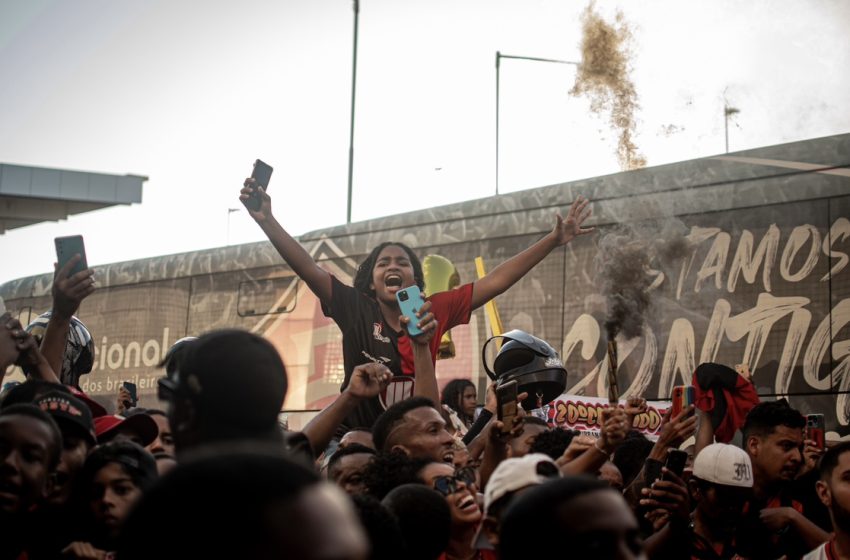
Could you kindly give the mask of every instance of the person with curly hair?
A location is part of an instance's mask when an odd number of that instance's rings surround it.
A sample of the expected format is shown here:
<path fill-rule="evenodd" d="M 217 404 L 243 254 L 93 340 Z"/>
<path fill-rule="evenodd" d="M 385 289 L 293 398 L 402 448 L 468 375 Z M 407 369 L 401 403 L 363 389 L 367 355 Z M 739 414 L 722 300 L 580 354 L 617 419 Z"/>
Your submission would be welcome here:
<path fill-rule="evenodd" d="M 452 379 L 443 389 L 441 400 L 442 407 L 447 412 L 456 436 L 464 436 L 472 425 L 475 419 L 475 412 L 477 405 L 477 393 L 475 385 L 469 379 Z"/>
<path fill-rule="evenodd" d="M 424 291 L 424 276 L 420 260 L 408 245 L 395 241 L 387 241 L 376 246 L 359 266 L 352 286 L 348 286 L 315 262 L 311 256 L 278 222 L 272 214 L 271 199 L 262 187 L 256 187 L 261 203 L 259 210 L 248 210 L 285 261 L 320 301 L 324 314 L 335 321 L 343 333 L 344 378 L 342 389 L 346 387 L 355 366 L 369 362 L 379 362 L 387 366 L 401 385 L 391 384 L 384 394 L 384 407 L 378 397 L 363 402 L 347 418 L 342 428 L 357 426 L 371 427 L 383 408 L 395 401 L 411 396 L 410 381 L 415 374 L 413 349 L 402 323 L 396 293 L 414 285 Z M 591 214 L 588 200 L 580 196 L 572 203 L 566 218 L 557 213 L 553 230 L 530 247 L 499 265 L 483 278 L 448 291 L 428 295 L 426 303 L 420 310 L 420 328 L 427 324 L 435 331 L 430 341 L 431 359 L 435 361 L 442 335 L 456 325 L 468 323 L 471 312 L 508 289 L 555 249 L 569 243 L 573 238 L 593 232 L 593 228 L 581 227 Z M 247 178 L 239 198 L 245 201 L 255 194 L 255 180 Z"/>

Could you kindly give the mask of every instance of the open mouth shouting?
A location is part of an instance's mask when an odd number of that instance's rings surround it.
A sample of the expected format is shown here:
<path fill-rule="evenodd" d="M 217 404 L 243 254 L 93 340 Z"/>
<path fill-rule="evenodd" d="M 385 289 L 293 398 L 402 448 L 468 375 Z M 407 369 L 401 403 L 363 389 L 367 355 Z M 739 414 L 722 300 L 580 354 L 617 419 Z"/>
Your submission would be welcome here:
<path fill-rule="evenodd" d="M 402 288 L 403 279 L 401 275 L 397 273 L 393 272 L 386 275 L 384 279 L 384 283 L 388 291 L 397 291 Z"/>

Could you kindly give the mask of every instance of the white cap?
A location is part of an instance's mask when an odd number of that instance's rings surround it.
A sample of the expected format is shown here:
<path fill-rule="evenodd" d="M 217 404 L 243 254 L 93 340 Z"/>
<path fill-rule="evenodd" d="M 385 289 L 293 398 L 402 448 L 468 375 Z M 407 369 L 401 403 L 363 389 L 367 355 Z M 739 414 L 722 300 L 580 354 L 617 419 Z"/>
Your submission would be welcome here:
<path fill-rule="evenodd" d="M 489 478 L 484 495 L 484 513 L 486 514 L 491 504 L 507 494 L 529 486 L 538 485 L 553 477 L 560 476 L 560 471 L 556 463 L 549 456 L 539 453 L 532 453 L 521 457 L 502 460 Z M 544 475 L 539 472 L 540 463 L 549 463 L 552 468 L 543 466 Z"/>
<path fill-rule="evenodd" d="M 751 460 L 745 451 L 733 445 L 718 443 L 714 443 L 701 450 L 694 461 L 693 470 L 693 476 L 705 481 L 720 485 L 749 488 L 753 486 L 753 478 Z"/>
<path fill-rule="evenodd" d="M 520 457 L 503 460 L 496 468 L 488 480 L 484 495 L 484 515 L 486 516 L 491 505 L 499 499 L 510 493 L 515 492 L 526 487 L 538 485 L 551 478 L 560 476 L 560 471 L 556 463 L 549 456 L 539 453 L 534 453 Z M 473 540 L 473 546 L 477 549 L 495 549 L 485 534 L 483 523 L 478 528 Z M 540 470 L 540 464 L 547 464 Z M 541 474 L 537 471 L 541 470 L 546 474 Z"/>

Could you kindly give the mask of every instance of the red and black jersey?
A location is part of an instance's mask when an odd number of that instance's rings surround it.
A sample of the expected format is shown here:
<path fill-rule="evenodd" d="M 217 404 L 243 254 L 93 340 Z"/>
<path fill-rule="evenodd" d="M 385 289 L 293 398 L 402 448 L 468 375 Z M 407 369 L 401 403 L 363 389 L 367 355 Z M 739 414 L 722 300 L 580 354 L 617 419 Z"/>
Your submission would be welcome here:
<path fill-rule="evenodd" d="M 385 321 L 378 304 L 374 299 L 350 286 L 344 284 L 332 275 L 332 291 L 330 305 L 323 305 L 323 313 L 334 320 L 342 332 L 344 368 L 344 380 L 341 389 L 347 387 L 354 367 L 365 363 L 374 362 L 385 364 L 396 376 L 414 376 L 411 342 L 405 333 L 394 331 Z M 468 323 L 471 313 L 472 283 L 448 291 L 438 293 L 426 298 L 432 303 L 431 311 L 438 322 L 438 331 L 431 341 L 432 358 L 436 359 L 442 334 L 457 325 Z M 345 427 L 371 427 L 384 408 L 380 399 L 376 398 L 361 404 L 345 421 Z M 384 397 L 386 405 L 396 400 L 410 396 L 411 385 L 401 384 L 402 390 L 392 386 Z"/>

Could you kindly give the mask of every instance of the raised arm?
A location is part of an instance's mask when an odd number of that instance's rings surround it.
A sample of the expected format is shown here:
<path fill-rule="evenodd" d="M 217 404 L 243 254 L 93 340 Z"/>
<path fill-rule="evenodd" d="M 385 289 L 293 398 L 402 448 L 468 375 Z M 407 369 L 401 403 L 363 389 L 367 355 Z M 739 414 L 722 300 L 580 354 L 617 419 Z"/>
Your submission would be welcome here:
<path fill-rule="evenodd" d="M 95 291 L 93 270 L 88 269 L 69 276 L 70 272 L 80 259 L 80 255 L 75 255 L 60 269 L 55 272 L 52 293 L 53 302 L 51 315 L 41 343 L 41 352 L 54 373 L 61 378 L 63 356 L 66 348 L 71 318 L 78 310 L 83 300 Z"/>
<path fill-rule="evenodd" d="M 476 309 L 508 289 L 527 273 L 554 249 L 567 243 L 577 236 L 584 235 L 592 232 L 594 228 L 581 228 L 582 224 L 591 216 L 592 212 L 588 206 L 589 201 L 580 195 L 572 204 L 565 219 L 557 212 L 555 226 L 551 232 L 532 246 L 497 266 L 488 274 L 474 283 L 471 304 L 472 309 Z"/>
<path fill-rule="evenodd" d="M 317 265 L 313 259 L 301 245 L 277 222 L 272 213 L 270 196 L 261 187 L 256 187 L 262 202 L 259 211 L 247 209 L 248 213 L 259 225 L 278 252 L 292 269 L 307 285 L 322 303 L 329 304 L 331 299 L 331 278 L 329 273 Z M 254 191 L 254 179 L 248 177 L 245 181 L 240 197 L 243 202 L 247 200 Z"/>
<path fill-rule="evenodd" d="M 324 409 L 303 428 L 302 432 L 310 442 L 312 448 L 317 455 L 325 449 L 348 414 L 358 407 L 361 401 L 375 397 L 387 386 L 393 374 L 385 365 L 374 363 L 365 363 L 354 368 L 349 384 L 336 400 Z"/>
<path fill-rule="evenodd" d="M 414 384 L 413 396 L 421 396 L 432 400 L 439 409 L 440 399 L 439 390 L 436 378 L 435 367 L 430 348 L 430 342 L 436 332 L 438 324 L 430 310 L 431 302 L 425 301 L 417 313 L 419 319 L 417 326 L 423 333 L 415 337 L 411 337 L 411 344 L 414 362 L 415 379 Z M 400 320 L 401 324 L 406 328 L 409 322 L 407 316 L 401 315 Z"/>

